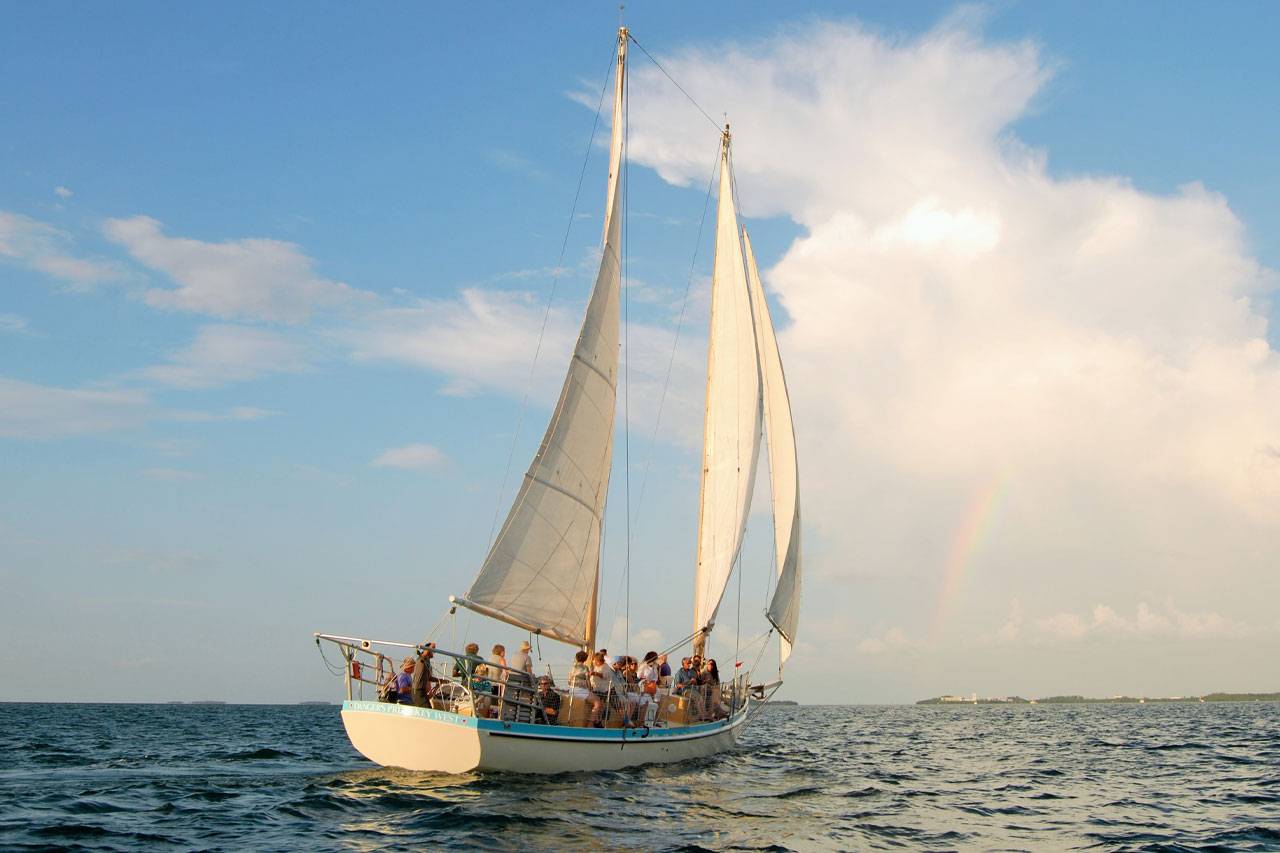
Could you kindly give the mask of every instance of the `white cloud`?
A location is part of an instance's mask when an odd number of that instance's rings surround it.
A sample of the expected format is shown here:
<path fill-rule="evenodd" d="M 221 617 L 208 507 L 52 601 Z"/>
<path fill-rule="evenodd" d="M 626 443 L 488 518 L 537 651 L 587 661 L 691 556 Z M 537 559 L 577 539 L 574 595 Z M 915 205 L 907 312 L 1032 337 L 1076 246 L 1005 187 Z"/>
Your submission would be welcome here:
<path fill-rule="evenodd" d="M 878 655 L 886 652 L 900 650 L 916 646 L 920 644 L 912 642 L 901 628 L 895 626 L 885 631 L 883 635 L 864 638 L 855 646 L 858 652 L 865 655 Z"/>
<path fill-rule="evenodd" d="M 1280 596 L 1272 549 L 1280 531 L 1280 357 L 1268 344 L 1266 310 L 1258 299 L 1278 281 L 1250 255 L 1243 226 L 1222 197 L 1193 183 L 1164 196 L 1140 191 L 1122 177 L 1055 178 L 1043 152 L 1029 150 L 1009 132 L 1050 78 L 1050 66 L 1031 42 L 994 43 L 953 20 L 918 38 L 888 38 L 848 25 L 813 24 L 748 44 L 726 44 L 660 58 L 699 102 L 727 110 L 734 128 L 735 168 L 745 215 L 787 215 L 805 230 L 764 278 L 786 311 L 780 343 L 796 418 L 811 576 L 832 578 L 877 576 L 885 582 L 857 601 L 864 618 L 892 618 L 914 633 L 931 612 L 950 606 L 949 630 L 963 632 L 988 623 L 992 593 L 1017 594 L 1031 612 L 1064 608 L 1043 627 L 1064 636 L 1092 632 L 1108 613 L 1077 614 L 1095 594 L 1131 601 L 1159 581 L 1180 598 L 1212 593 L 1207 614 L 1181 621 L 1165 610 L 1145 618 L 1218 630 L 1214 612 L 1256 621 L 1260 600 Z M 630 153 L 674 183 L 702 186 L 713 132 L 657 72 L 639 69 L 632 82 Z M 976 499 L 998 481 L 1000 511 L 982 515 L 965 552 L 953 554 Z M 936 602 L 951 557 L 966 579 L 955 602 Z M 882 635 L 865 640 L 867 653 L 892 646 Z M 814 589 L 808 613 L 831 606 Z M 1028 630 L 1014 619 L 1006 633 Z"/>
<path fill-rule="evenodd" d="M 145 469 L 141 472 L 143 476 L 154 480 L 170 482 L 187 482 L 201 479 L 203 475 L 189 470 L 172 468 L 159 467 Z"/>
<path fill-rule="evenodd" d="M 0 333 L 5 333 L 19 335 L 29 334 L 29 324 L 27 319 L 19 315 L 8 313 L 0 313 Z"/>
<path fill-rule="evenodd" d="M 153 412 L 148 394 L 137 390 L 103 390 L 63 388 L 39 385 L 0 377 L 0 438 L 48 439 L 136 427 L 144 423 Z"/>
<path fill-rule="evenodd" d="M 1098 604 L 1087 614 L 1081 615 L 1070 612 L 1057 613 L 1036 621 L 1036 627 L 1042 636 L 1049 639 L 1075 641 L 1088 638 L 1107 637 L 1150 639 L 1200 639 L 1239 638 L 1256 632 L 1250 626 L 1214 612 L 1193 613 L 1183 611 L 1167 600 L 1159 610 L 1144 602 L 1139 603 L 1132 618 L 1123 616 L 1110 606 Z"/>
<path fill-rule="evenodd" d="M 70 235 L 56 227 L 20 214 L 0 211 L 0 256 L 60 280 L 71 289 L 85 289 L 97 284 L 122 280 L 126 275 L 119 266 L 109 261 L 79 257 L 68 252 L 72 242 Z"/>
<path fill-rule="evenodd" d="M 430 369 L 447 377 L 439 393 L 449 396 L 465 396 L 494 391 L 519 399 L 526 393 L 535 404 L 552 407 L 560 389 L 581 318 L 581 305 L 554 305 L 547 319 L 546 332 L 539 351 L 538 339 L 546 304 L 532 293 L 471 289 L 453 298 L 421 300 L 412 307 L 371 311 L 357 325 L 337 334 L 358 360 L 392 361 Z M 632 322 L 630 330 L 630 404 L 633 424 L 642 430 L 647 441 L 662 406 L 662 435 L 689 445 L 701 440 L 702 378 L 705 345 L 686 323 L 664 398 L 663 390 L 675 340 L 673 328 Z M 540 353 L 532 378 L 530 368 L 536 351 Z"/>
<path fill-rule="evenodd" d="M 103 229 L 108 238 L 124 247 L 137 261 L 166 275 L 177 284 L 176 289 L 158 288 L 145 291 L 144 300 L 155 307 L 232 318 L 244 318 L 295 323 L 305 320 L 318 311 L 370 298 L 370 294 L 314 274 L 313 262 L 293 243 L 269 239 L 253 238 L 216 243 L 164 235 L 160 222 L 144 215 L 123 219 L 108 219 Z"/>
<path fill-rule="evenodd" d="M 415 443 L 400 447 L 388 449 L 375 458 L 371 464 L 376 467 L 386 467 L 417 470 L 436 467 L 446 462 L 448 457 L 441 451 L 433 445 L 421 443 Z"/>
<path fill-rule="evenodd" d="M 73 196 L 74 192 L 69 188 L 65 186 L 59 185 L 54 188 L 53 192 L 59 197 L 63 199 L 67 199 Z"/>
<path fill-rule="evenodd" d="M 245 381 L 276 373 L 300 372 L 308 367 L 306 348 L 293 339 L 277 332 L 244 326 L 217 324 L 203 327 L 197 333 L 195 340 L 186 348 L 171 355 L 167 363 L 144 368 L 136 375 L 164 386 L 189 389 L 214 387 L 236 382 Z"/>
<path fill-rule="evenodd" d="M 405 363 L 437 371 L 451 377 L 446 391 L 453 394 L 495 390 L 518 396 L 530 388 L 529 366 L 538 347 L 538 336 L 546 306 L 527 293 L 467 289 L 455 299 L 423 299 L 412 307 L 382 309 L 371 312 L 354 328 L 341 334 L 357 359 Z M 533 384 L 533 398 L 554 400 L 564 373 L 565 363 L 580 319 L 561 306 L 551 310 Z"/>

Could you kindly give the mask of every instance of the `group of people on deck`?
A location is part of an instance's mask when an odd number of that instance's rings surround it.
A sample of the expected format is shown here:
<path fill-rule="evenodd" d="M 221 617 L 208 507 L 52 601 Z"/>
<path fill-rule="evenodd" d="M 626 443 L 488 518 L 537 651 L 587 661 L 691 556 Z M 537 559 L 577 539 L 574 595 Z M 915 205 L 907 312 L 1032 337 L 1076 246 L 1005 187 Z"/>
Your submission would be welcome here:
<path fill-rule="evenodd" d="M 558 691 L 550 675 L 534 677 L 530 643 L 526 641 L 509 660 L 504 645 L 495 645 L 488 661 L 480 657 L 478 643 L 468 643 L 464 656 L 454 659 L 452 682 L 470 682 L 476 716 L 488 717 L 496 704 L 500 719 L 554 725 L 560 724 L 563 699 L 587 703 L 589 710 L 588 724 L 599 729 L 608 719 L 629 727 L 644 725 L 650 705 L 661 692 L 684 698 L 690 720 L 718 719 L 726 714 L 721 700 L 720 677 L 716 661 L 696 655 L 682 659 L 680 668 L 673 672 L 666 655 L 649 650 L 640 661 L 630 656 L 609 656 L 605 648 L 593 653 L 578 651 L 569 673 L 567 692 Z M 382 684 L 380 696 L 384 701 L 431 708 L 432 700 L 450 680 L 435 676 L 432 666 L 435 644 L 429 643 L 402 661 L 400 672 L 392 673 Z"/>
<path fill-rule="evenodd" d="M 661 691 L 684 697 L 689 703 L 691 717 L 695 719 L 716 719 L 723 715 L 718 667 L 715 661 L 698 656 L 682 659 L 681 669 L 673 674 L 666 656 L 652 651 L 646 653 L 641 661 L 629 656 L 611 657 L 603 649 L 589 656 L 585 650 L 577 653 L 569 677 L 569 694 L 574 699 L 588 703 L 590 711 L 589 722 L 592 727 L 602 727 L 605 717 L 619 716 L 624 726 L 642 725 L 647 716 L 647 708 Z"/>

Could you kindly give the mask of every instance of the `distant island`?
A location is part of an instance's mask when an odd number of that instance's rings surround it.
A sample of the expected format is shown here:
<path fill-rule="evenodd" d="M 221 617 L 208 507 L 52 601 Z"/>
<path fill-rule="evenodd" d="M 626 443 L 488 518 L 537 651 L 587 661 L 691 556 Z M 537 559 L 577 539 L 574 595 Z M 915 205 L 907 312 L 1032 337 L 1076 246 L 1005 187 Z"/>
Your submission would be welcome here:
<path fill-rule="evenodd" d="M 1116 696 L 1105 698 L 1098 698 L 1075 695 L 1064 695 L 1030 699 L 1017 696 L 997 697 L 978 697 L 975 693 L 969 696 L 947 695 L 916 701 L 916 705 L 991 704 L 1140 704 L 1280 701 L 1280 693 L 1225 693 L 1220 692 L 1197 696 L 1151 697 Z"/>

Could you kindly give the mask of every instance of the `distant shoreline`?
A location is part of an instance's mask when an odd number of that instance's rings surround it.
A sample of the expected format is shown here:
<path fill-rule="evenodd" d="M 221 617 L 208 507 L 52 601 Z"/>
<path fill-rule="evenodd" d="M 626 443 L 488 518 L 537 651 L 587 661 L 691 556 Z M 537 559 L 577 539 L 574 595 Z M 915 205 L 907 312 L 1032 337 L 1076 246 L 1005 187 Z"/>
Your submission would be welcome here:
<path fill-rule="evenodd" d="M 1078 695 L 1064 695 L 1030 699 L 1017 696 L 1001 697 L 977 697 L 972 694 L 968 697 L 947 695 L 916 701 L 915 705 L 1016 705 L 1039 704 L 1151 704 L 1280 701 L 1280 692 L 1274 693 L 1212 693 L 1201 696 L 1149 697 L 1118 696 L 1106 698 L 1085 697 Z"/>

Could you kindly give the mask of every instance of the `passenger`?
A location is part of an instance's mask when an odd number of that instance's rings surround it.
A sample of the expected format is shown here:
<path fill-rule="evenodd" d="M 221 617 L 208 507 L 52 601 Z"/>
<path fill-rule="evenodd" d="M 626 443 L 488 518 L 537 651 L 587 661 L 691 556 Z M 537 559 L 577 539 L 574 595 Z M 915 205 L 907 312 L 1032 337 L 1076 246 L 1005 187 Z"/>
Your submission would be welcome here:
<path fill-rule="evenodd" d="M 632 726 L 642 725 L 646 719 L 651 694 L 646 691 L 646 684 L 652 684 L 656 689 L 656 682 L 644 682 L 639 674 L 638 663 L 634 657 L 626 657 L 623 676 L 626 687 L 626 696 L 629 707 L 628 719 Z"/>
<path fill-rule="evenodd" d="M 412 691 L 413 673 L 415 662 L 415 657 L 407 657 L 403 659 L 401 671 L 397 674 L 395 689 L 398 703 L 408 705 L 413 704 Z"/>
<path fill-rule="evenodd" d="M 561 703 L 561 697 L 552 687 L 552 679 L 548 676 L 543 676 L 538 679 L 537 703 L 538 710 L 535 722 L 550 725 L 557 725 Z"/>
<path fill-rule="evenodd" d="M 509 665 L 512 669 L 524 672 L 530 675 L 534 672 L 531 654 L 531 644 L 527 641 L 522 641 L 519 651 L 512 657 Z"/>
<path fill-rule="evenodd" d="M 698 673 L 692 666 L 692 658 L 686 657 L 682 659 L 681 669 L 676 673 L 673 691 L 676 695 L 686 695 L 692 685 L 696 683 Z"/>
<path fill-rule="evenodd" d="M 606 661 L 605 651 L 601 650 L 594 655 L 590 675 L 591 690 L 597 698 L 601 709 L 608 707 L 608 703 L 612 690 L 613 683 L 611 670 Z M 592 720 L 592 725 L 597 728 L 602 727 L 602 716 L 597 710 Z"/>
<path fill-rule="evenodd" d="M 661 682 L 660 657 L 656 652 L 650 651 L 644 656 L 643 663 L 639 669 L 638 675 L 641 682 L 653 685 L 654 689 L 646 692 L 654 693 L 657 687 Z"/>
<path fill-rule="evenodd" d="M 490 667 L 490 680 L 498 682 L 505 682 L 506 678 L 506 668 L 508 665 L 505 653 L 505 647 L 501 644 L 496 644 L 493 648 L 489 663 L 496 665 Z"/>
<path fill-rule="evenodd" d="M 715 660 L 707 659 L 704 663 L 697 682 L 703 703 L 702 715 L 710 719 L 717 719 L 724 716 L 721 700 L 721 689 L 718 668 Z"/>
<path fill-rule="evenodd" d="M 579 650 L 575 656 L 575 662 L 571 668 L 568 682 L 571 701 L 575 702 L 582 701 L 590 704 L 591 708 L 589 721 L 593 724 L 599 722 L 604 701 L 591 690 L 591 669 L 588 663 L 589 656 L 585 650 Z"/>
<path fill-rule="evenodd" d="M 659 686 L 664 687 L 670 687 L 672 680 L 672 670 L 668 662 L 668 658 L 666 654 L 662 654 L 658 656 L 659 677 Z"/>
<path fill-rule="evenodd" d="M 634 727 L 639 700 L 634 659 L 626 656 L 614 657 L 611 672 L 614 700 L 610 710 L 618 710 L 621 714 L 624 727 Z"/>
<path fill-rule="evenodd" d="M 479 645 L 473 642 L 465 646 L 466 657 L 455 659 L 452 676 L 455 679 L 464 681 L 474 675 L 476 666 L 483 662 L 479 656 Z"/>
<path fill-rule="evenodd" d="M 412 704 L 418 707 L 430 707 L 430 698 L 435 689 L 434 685 L 436 680 L 432 670 L 432 660 L 435 643 L 429 643 L 422 650 L 414 664 L 411 677 L 411 698 Z"/>
<path fill-rule="evenodd" d="M 527 641 L 523 641 L 519 651 L 509 662 L 511 669 L 505 672 L 505 683 L 503 691 L 504 704 L 502 718 L 519 722 L 533 722 L 534 715 L 532 706 L 534 697 L 533 663 L 530 654 L 532 645 Z"/>

